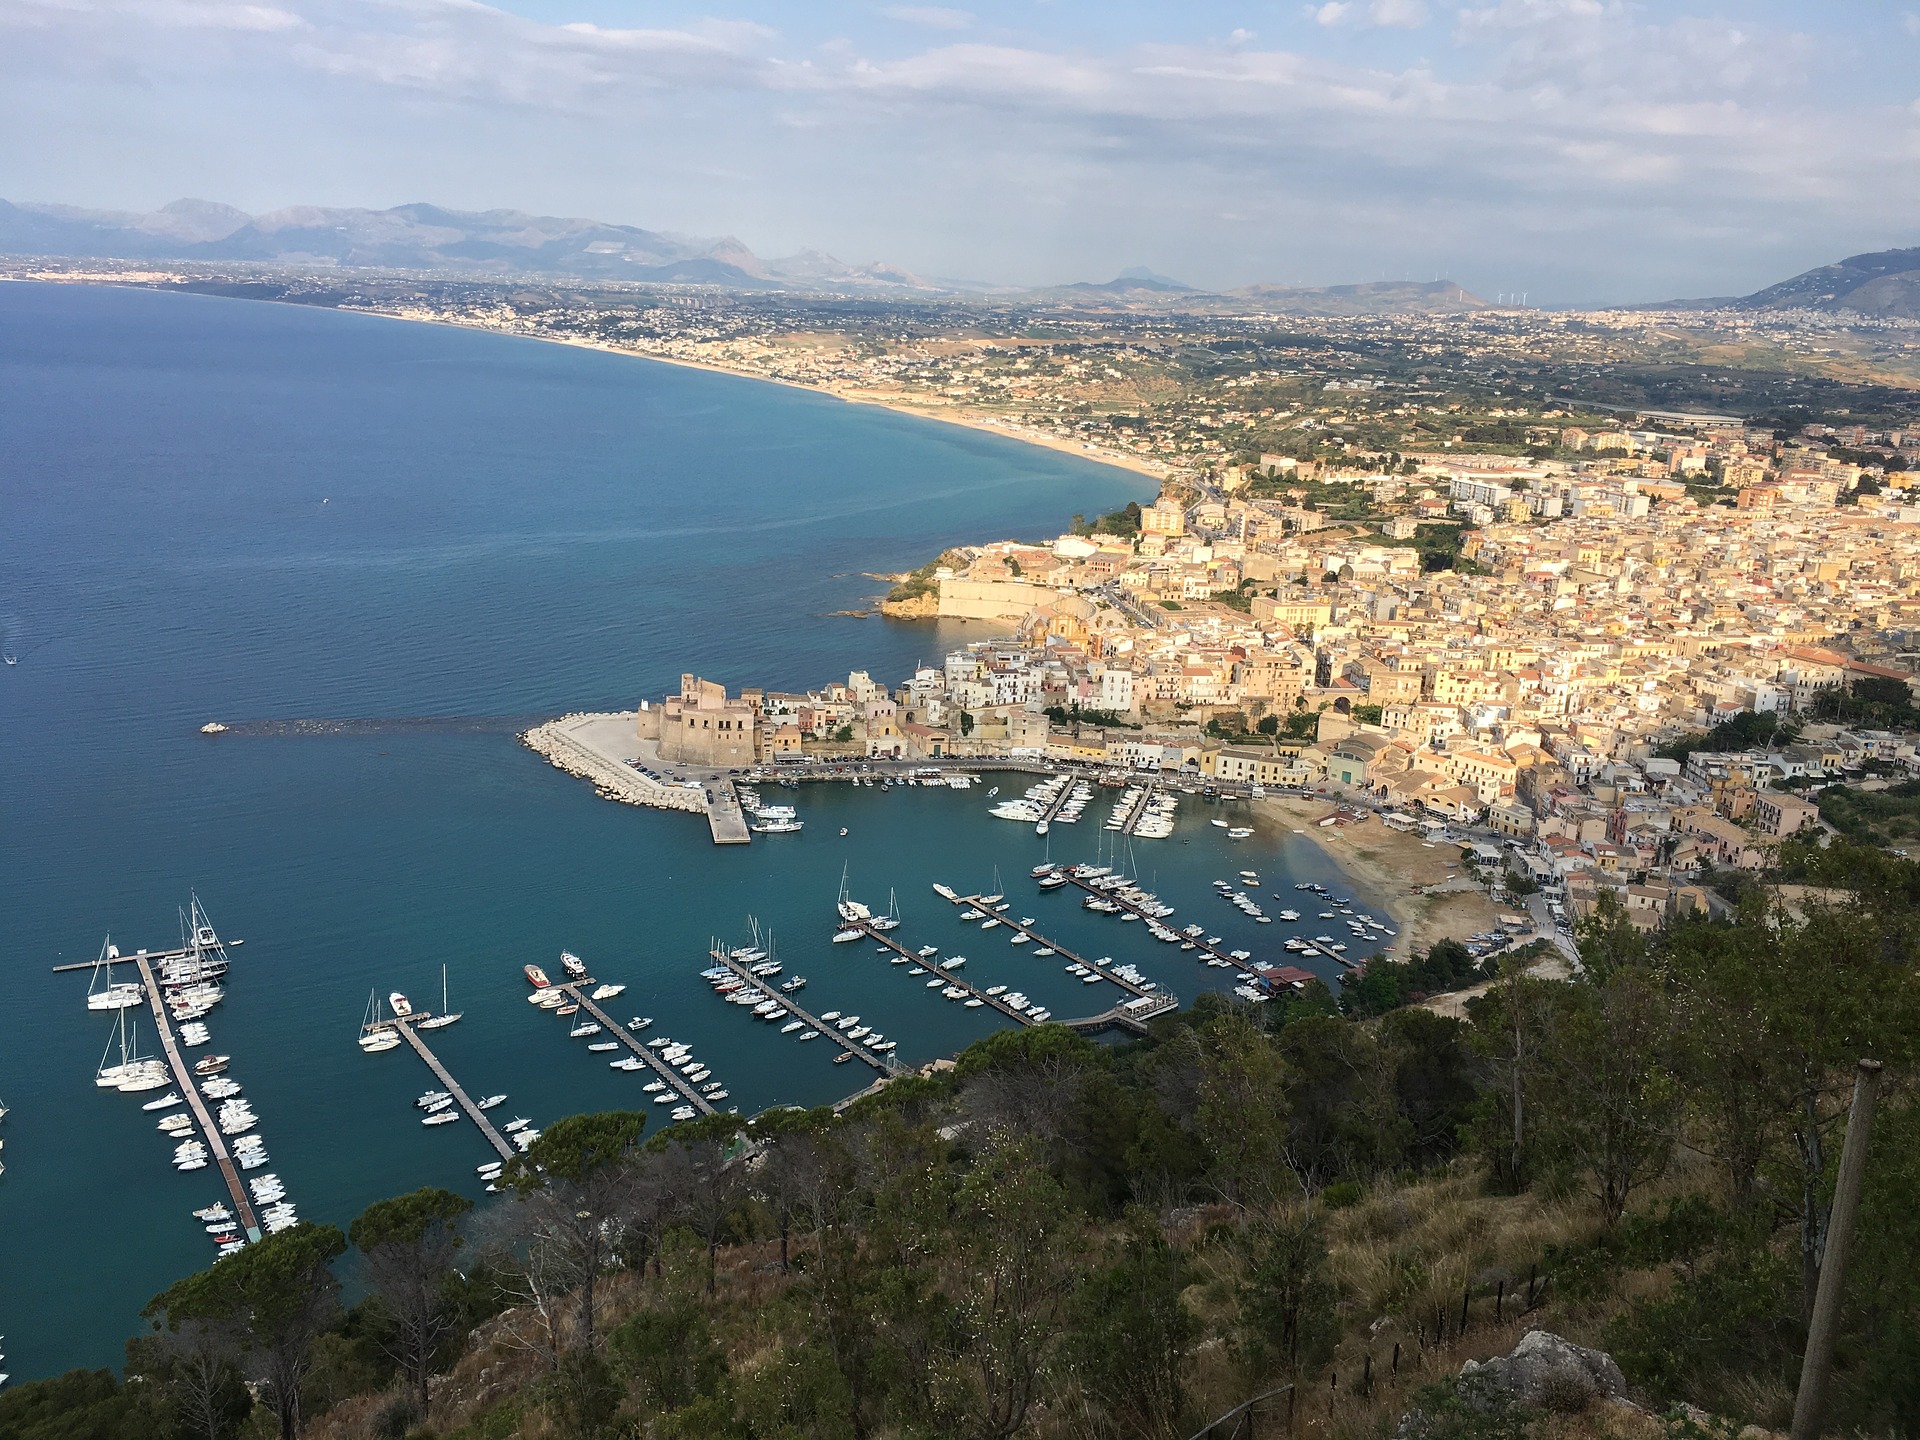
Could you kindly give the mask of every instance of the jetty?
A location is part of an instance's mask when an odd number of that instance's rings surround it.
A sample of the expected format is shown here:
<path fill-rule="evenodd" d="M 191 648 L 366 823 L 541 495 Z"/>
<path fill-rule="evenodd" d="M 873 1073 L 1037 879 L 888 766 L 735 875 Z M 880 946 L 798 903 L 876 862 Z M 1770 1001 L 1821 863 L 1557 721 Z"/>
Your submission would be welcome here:
<path fill-rule="evenodd" d="M 132 957 L 140 974 L 166 1058 L 175 1082 L 192 1111 L 210 1152 L 229 1190 L 236 1215 L 250 1243 L 261 1239 L 262 1231 L 248 1189 L 197 1084 L 197 1078 L 178 1046 L 161 988 L 150 964 L 154 956 L 143 950 Z M 166 956 L 185 955 L 186 951 L 162 952 Z"/>
<path fill-rule="evenodd" d="M 648 766 L 638 753 L 641 745 L 636 732 L 637 712 L 572 714 L 529 729 L 520 736 L 522 743 L 560 770 L 590 781 L 604 798 L 648 807 L 706 814 L 715 844 L 747 844 L 751 839 L 730 780 L 677 780 Z"/>
<path fill-rule="evenodd" d="M 835 1026 L 812 1014 L 793 999 L 791 995 L 784 993 L 774 997 L 796 1019 L 820 1033 L 823 1038 L 834 1038 L 842 1048 L 886 1078 L 890 1078 L 902 1072 L 904 1067 L 888 1054 L 875 1051 L 838 1030 Z M 747 966 L 735 960 L 724 946 L 716 944 L 709 953 L 716 964 L 724 967 L 746 984 L 759 989 L 766 989 L 766 982 L 752 974 Z"/>
<path fill-rule="evenodd" d="M 863 917 L 841 922 L 860 930 L 869 938 L 915 965 L 924 967 L 930 975 L 937 974 L 947 984 L 965 991 L 970 998 L 981 1000 L 984 1007 L 994 1009 L 1007 1018 L 1023 1025 L 1043 1023 L 1033 1019 L 1031 1013 L 1018 1010 L 1005 1002 L 1004 995 L 993 997 L 956 972 L 941 969 L 937 958 L 921 956 L 901 943 L 892 939 L 888 933 L 875 929 L 869 919 Z"/>
<path fill-rule="evenodd" d="M 751 842 L 751 833 L 747 824 L 736 785 L 731 781 L 710 783 L 705 790 L 707 816 L 713 841 L 716 845 L 747 844 Z"/>
<path fill-rule="evenodd" d="M 1156 987 L 1150 988 L 1085 959 L 1058 942 L 1046 937 L 1023 921 L 1016 920 L 1005 913 L 999 912 L 981 895 L 950 895 L 942 896 L 959 909 L 973 908 L 1002 923 L 1013 932 L 1026 935 L 1037 949 L 1050 949 L 1054 955 L 1046 958 L 1059 957 L 1068 963 L 1082 965 L 1098 978 L 1112 983 L 1137 998 L 1158 992 Z"/>
<path fill-rule="evenodd" d="M 1088 894 L 1105 900 L 1145 921 L 1152 920 L 1164 922 L 1136 903 L 1111 890 L 1103 889 L 1078 873 L 1078 866 L 1061 866 L 1058 873 L 1065 875 L 1070 883 Z M 1240 959 L 1202 937 L 1181 932 L 1181 941 L 1191 941 L 1197 952 L 1243 971 L 1255 961 Z M 1347 961 L 1339 955 L 1312 941 L 1296 937 L 1307 953 L 1324 957 L 1350 968 L 1356 963 Z"/>
<path fill-rule="evenodd" d="M 601 1024 L 605 1033 L 623 1043 L 626 1048 L 655 1072 L 683 1100 L 704 1115 L 717 1114 L 717 1108 L 708 1100 L 682 1075 L 663 1060 L 660 1055 L 625 1026 L 617 1022 L 587 995 L 587 988 L 593 981 L 568 982 L 557 987 L 573 998 L 583 1010 Z"/>
<path fill-rule="evenodd" d="M 1122 819 L 1119 829 L 1122 836 L 1132 836 L 1143 818 L 1147 813 L 1158 788 L 1156 784 L 1148 784 L 1140 790 Z"/>
<path fill-rule="evenodd" d="M 415 1031 L 413 1024 L 409 1019 L 395 1018 L 390 1024 L 426 1064 L 442 1088 L 452 1096 L 456 1103 L 474 1124 L 488 1144 L 504 1159 L 511 1159 L 519 1152 L 506 1140 Z"/>

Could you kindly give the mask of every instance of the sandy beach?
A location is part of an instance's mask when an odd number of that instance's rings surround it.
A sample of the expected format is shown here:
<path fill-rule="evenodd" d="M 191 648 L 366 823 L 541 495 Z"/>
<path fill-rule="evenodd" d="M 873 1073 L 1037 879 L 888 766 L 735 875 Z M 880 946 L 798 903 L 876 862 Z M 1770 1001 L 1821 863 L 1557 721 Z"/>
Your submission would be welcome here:
<path fill-rule="evenodd" d="M 662 354 L 590 339 L 527 334 L 521 331 L 439 317 L 370 309 L 354 311 L 394 319 L 469 329 L 536 340 L 748 379 L 824 395 L 852 404 L 868 405 L 920 419 L 952 424 L 1142 474 L 1158 481 L 1174 472 L 1166 463 L 1039 432 L 993 417 L 955 413 L 943 407 L 917 405 L 889 392 L 861 390 L 805 383 L 744 368 Z"/>
<path fill-rule="evenodd" d="M 1277 797 L 1254 802 L 1257 810 L 1277 827 L 1315 844 L 1358 882 L 1381 897 L 1398 930 L 1389 954 L 1402 960 L 1442 939 L 1460 939 L 1492 929 L 1496 922 L 1497 909 L 1482 890 L 1466 881 L 1456 847 L 1431 844 L 1383 824 L 1377 816 L 1323 827 L 1319 822 L 1336 811 L 1330 802 Z"/>

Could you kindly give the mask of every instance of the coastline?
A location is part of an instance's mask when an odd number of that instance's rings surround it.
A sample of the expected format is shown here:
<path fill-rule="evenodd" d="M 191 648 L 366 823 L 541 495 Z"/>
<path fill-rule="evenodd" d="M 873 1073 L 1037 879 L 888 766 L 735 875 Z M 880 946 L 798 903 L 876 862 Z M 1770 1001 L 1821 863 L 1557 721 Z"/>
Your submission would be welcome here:
<path fill-rule="evenodd" d="M 1161 482 L 1176 474 L 1173 465 L 1011 426 L 992 419 L 947 413 L 938 407 L 922 407 L 880 392 L 846 390 L 763 374 L 750 369 L 629 348 L 601 341 L 529 333 L 476 322 L 351 305 L 302 306 L 309 309 L 320 308 L 411 323 L 426 324 L 572 347 L 782 386 L 852 404 L 868 405 L 913 418 L 955 425 L 1124 470 Z M 28 273 L 0 275 L 0 279 L 29 283 L 125 286 L 177 293 L 199 293 L 162 283 L 174 277 L 166 273 L 150 273 L 89 275 Z M 249 299 L 251 303 L 303 305 L 299 300 L 216 297 Z"/>
<path fill-rule="evenodd" d="M 1363 822 L 1324 827 L 1317 824 L 1335 809 L 1329 802 L 1272 797 L 1253 802 L 1257 810 L 1293 836 L 1312 844 L 1344 873 L 1380 897 L 1398 932 L 1387 952 L 1392 959 L 1404 961 L 1443 938 L 1461 940 L 1492 927 L 1498 910 L 1479 887 L 1443 888 L 1464 873 L 1450 847 L 1434 846 L 1385 825 L 1375 814 Z"/>

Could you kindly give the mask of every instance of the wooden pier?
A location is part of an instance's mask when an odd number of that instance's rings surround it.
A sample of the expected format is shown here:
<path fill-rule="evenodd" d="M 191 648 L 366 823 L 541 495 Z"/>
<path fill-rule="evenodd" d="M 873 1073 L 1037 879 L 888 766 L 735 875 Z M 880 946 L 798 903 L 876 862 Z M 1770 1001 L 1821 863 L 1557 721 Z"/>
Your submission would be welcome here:
<path fill-rule="evenodd" d="M 446 1090 L 474 1124 L 488 1144 L 504 1159 L 512 1159 L 518 1152 L 515 1146 L 507 1141 L 417 1034 L 410 1020 L 396 1018 L 391 1025 L 426 1064 L 441 1086 Z"/>
<path fill-rule="evenodd" d="M 874 1051 L 809 1012 L 786 994 L 769 994 L 769 998 L 775 999 L 797 1019 L 819 1032 L 823 1038 L 833 1038 L 845 1050 L 874 1069 L 885 1079 L 901 1073 L 904 1067 L 889 1055 Z M 745 983 L 759 989 L 767 989 L 766 981 L 752 975 L 750 968 L 735 960 L 724 947 L 716 945 L 709 956 Z"/>
<path fill-rule="evenodd" d="M 1023 921 L 1018 921 L 996 910 L 979 895 L 955 896 L 948 897 L 952 904 L 963 909 L 970 907 L 984 911 L 987 917 L 999 921 L 1014 932 L 1027 935 L 1037 949 L 1051 949 L 1054 956 L 1064 959 L 1068 964 L 1080 964 L 1100 979 L 1110 982 L 1137 998 L 1158 992 L 1157 987 L 1151 989 L 1081 957 L 1057 942 L 1049 939 Z"/>
<path fill-rule="evenodd" d="M 678 1095 L 704 1115 L 717 1114 L 717 1108 L 709 1101 L 682 1075 L 660 1058 L 659 1054 L 632 1032 L 612 1019 L 586 992 L 586 987 L 594 982 L 569 982 L 558 987 L 573 998 L 585 1012 L 591 1015 L 611 1037 L 623 1042 L 627 1049 L 652 1069 Z"/>
<path fill-rule="evenodd" d="M 169 1067 L 205 1138 L 205 1142 L 230 1191 L 236 1215 L 250 1243 L 261 1239 L 262 1231 L 241 1173 L 196 1083 L 196 1076 L 179 1048 L 164 1001 L 163 993 L 151 966 L 151 959 L 184 955 L 185 951 L 151 953 L 142 951 L 132 957 L 142 979 Z"/>

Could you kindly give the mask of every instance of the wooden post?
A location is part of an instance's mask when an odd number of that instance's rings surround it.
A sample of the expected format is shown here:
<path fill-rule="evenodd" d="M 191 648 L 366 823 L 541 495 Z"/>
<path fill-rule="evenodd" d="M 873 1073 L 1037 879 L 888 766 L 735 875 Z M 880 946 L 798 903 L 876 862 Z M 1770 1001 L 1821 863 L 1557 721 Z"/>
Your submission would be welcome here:
<path fill-rule="evenodd" d="M 1463 1288 L 1463 1294 L 1459 1326 L 1459 1333 L 1463 1335 L 1468 1327 L 1470 1296 L 1471 1298 L 1471 1288 L 1470 1283 Z"/>
<path fill-rule="evenodd" d="M 1371 1381 L 1372 1359 L 1370 1351 L 1365 1357 L 1362 1380 L 1361 1384 L 1363 1397 L 1371 1397 Z"/>
<path fill-rule="evenodd" d="M 1806 1345 L 1790 1440 L 1814 1440 L 1819 1435 L 1848 1253 L 1863 1179 L 1881 1064 L 1864 1058 L 1858 1063 L 1855 1087 L 1828 1226 L 1827 1238 Z"/>
<path fill-rule="evenodd" d="M 1397 1377 L 1399 1369 L 1399 1364 L 1401 1348 L 1400 1342 L 1396 1341 L 1393 1348 L 1391 1366 L 1391 1373 Z"/>
<path fill-rule="evenodd" d="M 1504 1278 L 1499 1281 L 1496 1295 L 1496 1323 L 1503 1321 L 1504 1294 L 1506 1282 Z"/>

